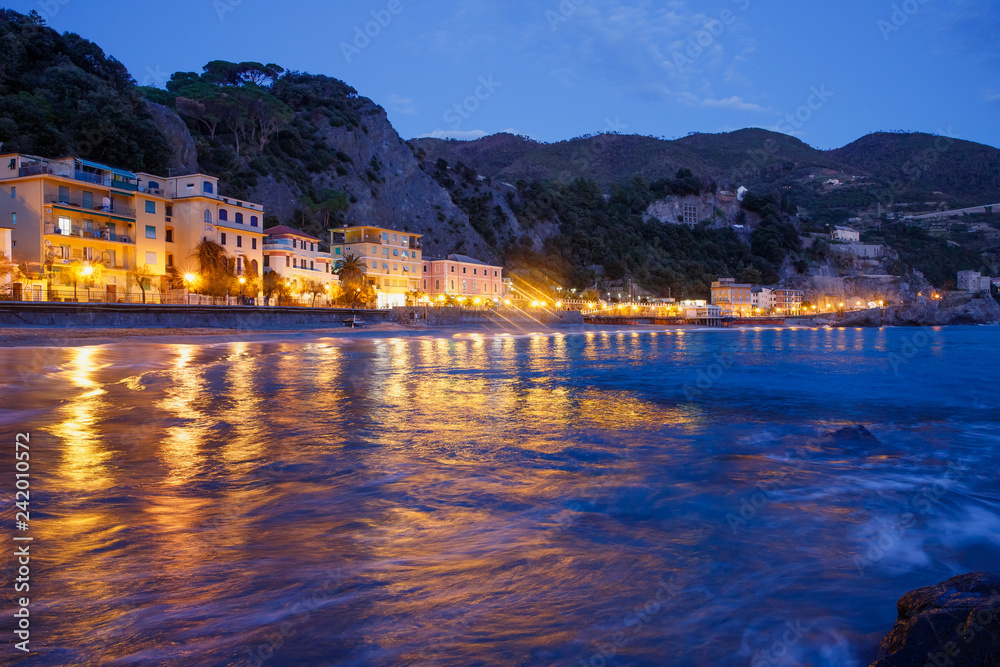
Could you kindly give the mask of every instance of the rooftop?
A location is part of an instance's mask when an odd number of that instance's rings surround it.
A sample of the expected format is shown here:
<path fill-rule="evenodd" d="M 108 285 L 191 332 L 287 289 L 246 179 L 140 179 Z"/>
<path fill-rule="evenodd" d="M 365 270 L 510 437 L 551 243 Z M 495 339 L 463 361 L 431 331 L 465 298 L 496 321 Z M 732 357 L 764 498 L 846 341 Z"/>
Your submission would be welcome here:
<path fill-rule="evenodd" d="M 281 235 L 293 236 L 319 242 L 322 241 L 318 238 L 285 225 L 281 225 L 264 230 L 264 233 L 271 236 L 283 236 Z"/>

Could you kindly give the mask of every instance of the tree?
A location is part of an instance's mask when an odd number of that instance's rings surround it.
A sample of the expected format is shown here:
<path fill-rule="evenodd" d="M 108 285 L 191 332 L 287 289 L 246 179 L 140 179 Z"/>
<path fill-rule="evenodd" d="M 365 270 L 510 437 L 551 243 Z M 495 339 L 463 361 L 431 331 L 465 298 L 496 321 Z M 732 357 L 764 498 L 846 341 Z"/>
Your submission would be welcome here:
<path fill-rule="evenodd" d="M 279 307 L 281 304 L 281 299 L 290 295 L 290 290 L 285 281 L 280 274 L 273 271 L 265 271 L 262 281 L 262 289 L 265 300 L 265 305 L 268 305 L 272 296 L 277 295 Z"/>
<path fill-rule="evenodd" d="M 356 289 L 363 283 L 365 283 L 365 275 L 368 267 L 365 259 L 355 254 L 348 254 L 342 259 L 337 261 L 334 268 L 334 273 L 339 276 L 342 285 L 347 289 Z"/>
<path fill-rule="evenodd" d="M 326 293 L 326 287 L 321 281 L 309 279 L 304 281 L 302 287 L 302 291 L 303 293 L 312 297 L 311 306 L 315 308 L 315 302 L 317 297 Z"/>
<path fill-rule="evenodd" d="M 142 303 L 146 304 L 146 290 L 151 288 L 151 281 L 155 274 L 151 268 L 147 264 L 142 264 L 128 271 L 127 276 L 127 282 L 130 286 L 133 285 L 137 286 L 142 292 Z"/>
<path fill-rule="evenodd" d="M 78 261 L 73 261 L 69 267 L 70 276 L 73 281 L 74 289 L 74 301 L 78 300 L 77 288 L 79 282 L 83 282 L 87 284 L 89 294 L 89 286 L 96 281 L 100 281 L 103 274 L 104 265 L 100 264 L 85 263 Z"/>
<path fill-rule="evenodd" d="M 232 285 L 236 278 L 233 263 L 228 256 L 224 248 L 216 242 L 205 239 L 198 244 L 194 253 L 194 258 L 199 265 L 201 282 L 204 293 L 213 296 L 223 296 L 231 293 Z"/>

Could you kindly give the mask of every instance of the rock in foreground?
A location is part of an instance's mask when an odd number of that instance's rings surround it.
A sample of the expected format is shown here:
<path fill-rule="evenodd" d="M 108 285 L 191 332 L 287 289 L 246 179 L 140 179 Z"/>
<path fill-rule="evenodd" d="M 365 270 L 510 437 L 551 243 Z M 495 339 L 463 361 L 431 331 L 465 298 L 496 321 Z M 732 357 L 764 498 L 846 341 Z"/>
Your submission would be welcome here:
<path fill-rule="evenodd" d="M 937 667 L 979 667 L 1000 665 L 1000 573 L 974 573 L 953 578 L 941 584 L 920 589 L 906 594 L 898 602 L 898 618 L 891 632 L 882 642 L 878 659 L 871 667 L 908 667 L 930 665 Z"/>

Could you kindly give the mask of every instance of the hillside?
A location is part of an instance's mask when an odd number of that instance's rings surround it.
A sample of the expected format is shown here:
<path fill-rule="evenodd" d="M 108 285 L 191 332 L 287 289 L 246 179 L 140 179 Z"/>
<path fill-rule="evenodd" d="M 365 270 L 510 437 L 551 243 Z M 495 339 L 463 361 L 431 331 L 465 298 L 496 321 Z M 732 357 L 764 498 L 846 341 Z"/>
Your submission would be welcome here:
<path fill-rule="evenodd" d="M 972 261 L 992 273 L 1000 253 L 990 226 L 889 233 L 874 216 L 883 213 L 996 200 L 1000 150 L 948 139 L 947 150 L 928 153 L 944 139 L 927 135 L 875 134 L 836 151 L 818 151 L 795 138 L 755 128 L 722 134 L 694 134 L 672 141 L 634 135 L 606 134 L 547 144 L 504 133 L 469 142 L 418 139 L 404 143 L 382 109 L 346 83 L 327 76 L 289 71 L 274 63 L 211 61 L 199 72 L 175 72 L 165 89 L 139 88 L 122 65 L 91 42 L 47 28 L 38 14 L 0 13 L 0 37 L 7 47 L 0 56 L 0 135 L 4 149 L 53 156 L 73 154 L 128 168 L 183 173 L 199 170 L 220 176 L 224 193 L 265 204 L 268 224 L 288 224 L 326 239 L 328 228 L 350 224 L 379 224 L 425 235 L 426 254 L 464 253 L 546 277 L 570 288 L 607 287 L 634 279 L 657 293 L 705 296 L 708 282 L 722 275 L 769 283 L 836 271 L 910 271 L 932 266 L 928 276 L 940 286 Z M 833 261 L 826 250 L 800 238 L 857 216 L 869 216 L 873 239 L 893 247 L 898 259 L 877 267 Z M 742 204 L 724 192 L 746 184 L 752 192 Z"/>
<path fill-rule="evenodd" d="M 135 88 L 135 83 L 123 65 L 113 57 L 106 56 L 99 46 L 72 33 L 60 34 L 48 27 L 37 13 L 23 15 L 13 11 L 0 9 L 0 35 L 3 47 L 0 51 L 0 139 L 4 152 L 21 152 L 51 157 L 73 155 L 141 170 L 160 171 L 167 167 L 169 147 Z"/>

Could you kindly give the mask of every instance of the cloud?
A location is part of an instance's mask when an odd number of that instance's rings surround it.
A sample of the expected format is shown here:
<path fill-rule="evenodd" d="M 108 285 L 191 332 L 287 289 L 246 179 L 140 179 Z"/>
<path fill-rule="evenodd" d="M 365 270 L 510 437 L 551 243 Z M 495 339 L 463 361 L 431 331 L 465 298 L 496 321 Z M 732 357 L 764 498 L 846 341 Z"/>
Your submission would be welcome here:
<path fill-rule="evenodd" d="M 1000 103 L 1000 94 L 992 91 L 985 91 L 985 97 L 986 101 L 990 103 Z"/>
<path fill-rule="evenodd" d="M 756 104 L 747 102 L 738 96 L 734 96 L 724 99 L 703 99 L 700 105 L 711 108 L 720 108 L 751 112 L 766 112 L 766 109 Z"/>
<path fill-rule="evenodd" d="M 403 114 L 416 114 L 417 110 L 412 98 L 404 98 L 396 94 L 391 94 L 387 101 L 387 105 L 397 112 Z"/>

